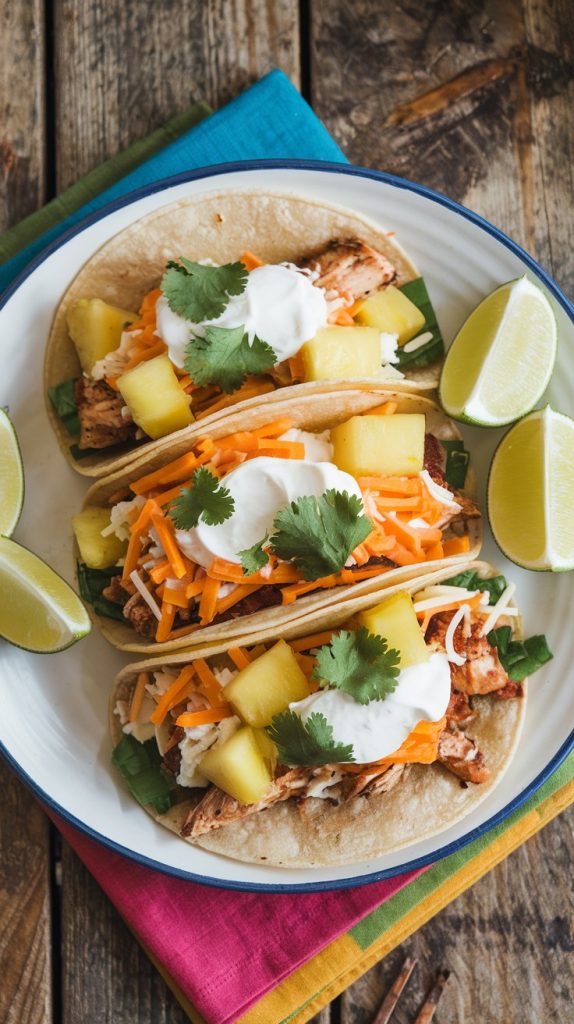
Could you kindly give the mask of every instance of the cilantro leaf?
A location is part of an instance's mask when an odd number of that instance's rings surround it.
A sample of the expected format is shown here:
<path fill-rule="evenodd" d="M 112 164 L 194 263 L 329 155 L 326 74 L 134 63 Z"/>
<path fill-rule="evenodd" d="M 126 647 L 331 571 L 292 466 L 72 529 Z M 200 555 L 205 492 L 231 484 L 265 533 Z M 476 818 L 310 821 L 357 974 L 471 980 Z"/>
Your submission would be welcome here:
<path fill-rule="evenodd" d="M 278 358 L 273 348 L 255 336 L 251 344 L 243 326 L 227 328 L 213 326 L 207 327 L 204 338 L 195 337 L 186 345 L 184 367 L 196 385 L 217 384 L 225 393 L 231 393 L 240 387 L 248 374 L 261 374 L 276 364 Z"/>
<path fill-rule="evenodd" d="M 462 572 L 452 577 L 442 581 L 442 585 L 457 586 L 472 591 L 476 590 L 489 593 L 489 604 L 494 605 L 508 586 L 507 580 L 503 575 L 499 575 L 485 579 L 481 578 L 475 570 L 470 569 Z"/>
<path fill-rule="evenodd" d="M 369 632 L 365 626 L 355 631 L 343 630 L 334 635 L 330 643 L 323 646 L 318 650 L 316 666 L 313 671 L 313 678 L 320 679 L 322 687 L 331 686 L 341 690 L 352 696 L 357 703 L 366 704 L 373 700 L 382 700 L 396 689 L 398 682 L 400 653 L 394 649 L 389 650 L 385 639 Z"/>
<path fill-rule="evenodd" d="M 187 530 L 197 527 L 201 518 L 207 525 L 214 525 L 222 523 L 232 515 L 234 510 L 234 500 L 228 489 L 219 484 L 219 480 L 204 467 L 197 468 L 192 477 L 192 487 L 183 489 L 179 496 L 170 504 L 167 513 L 178 529 Z"/>
<path fill-rule="evenodd" d="M 170 309 L 177 314 L 195 323 L 217 318 L 223 313 L 229 302 L 229 297 L 242 294 L 245 289 L 247 281 L 247 271 L 243 263 L 239 262 L 212 267 L 193 262 L 181 257 L 179 262 L 170 261 L 162 278 L 161 289 L 167 300 Z"/>
<path fill-rule="evenodd" d="M 239 553 L 244 575 L 250 575 L 260 571 L 269 561 L 269 556 L 262 546 L 268 542 L 267 534 L 263 539 L 257 542 L 250 548 L 242 550 Z"/>
<path fill-rule="evenodd" d="M 305 723 L 293 710 L 287 710 L 274 716 L 271 725 L 266 730 L 270 738 L 277 745 L 279 760 L 283 763 L 290 765 L 321 765 L 333 763 L 351 762 L 355 760 L 352 746 L 334 742 L 332 728 L 322 714 L 315 712 L 311 714 Z"/>
<path fill-rule="evenodd" d="M 523 641 L 511 639 L 512 630 L 510 626 L 502 626 L 487 633 L 487 640 L 492 646 L 497 648 L 501 663 L 510 679 L 517 682 L 521 682 L 553 657 L 544 635 L 535 635 Z"/>
<path fill-rule="evenodd" d="M 161 767 L 161 759 L 155 739 L 142 744 L 129 735 L 124 735 L 112 752 L 112 762 L 122 775 L 135 799 L 144 805 L 151 804 L 159 814 L 168 811 L 171 805 L 170 784 Z"/>
<path fill-rule="evenodd" d="M 281 559 L 294 561 L 306 580 L 312 581 L 338 571 L 343 568 L 350 554 L 372 531 L 372 523 L 363 513 L 363 506 L 359 497 L 334 490 L 330 490 L 320 497 L 309 496 L 301 497 L 279 512 L 274 521 L 275 532 L 270 541 L 272 551 Z"/>

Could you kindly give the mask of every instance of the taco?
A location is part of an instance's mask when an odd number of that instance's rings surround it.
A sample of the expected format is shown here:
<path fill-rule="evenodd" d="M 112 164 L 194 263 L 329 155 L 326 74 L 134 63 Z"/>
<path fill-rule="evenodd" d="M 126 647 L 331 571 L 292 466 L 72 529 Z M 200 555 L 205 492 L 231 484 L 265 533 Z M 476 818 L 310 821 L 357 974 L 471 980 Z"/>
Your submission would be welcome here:
<path fill-rule="evenodd" d="M 296 868 L 360 861 L 391 852 L 445 830 L 472 811 L 498 784 L 514 753 L 525 714 L 526 676 L 552 657 L 543 636 L 520 641 L 520 619 L 511 598 L 515 588 L 488 564 L 474 561 L 450 578 L 446 570 L 391 588 L 382 599 L 369 594 L 304 622 L 295 641 L 268 631 L 248 639 L 248 646 L 228 646 L 130 665 L 118 676 L 110 702 L 113 760 L 135 797 L 157 821 L 191 843 L 235 859 Z"/>
<path fill-rule="evenodd" d="M 72 520 L 79 550 L 79 586 L 105 636 L 120 649 L 154 654 L 254 632 L 273 622 L 277 628 L 319 609 L 478 554 L 481 538 L 480 512 L 471 498 L 472 473 L 465 479 L 468 457 L 455 427 L 434 403 L 422 396 L 368 387 L 288 399 L 269 410 L 262 406 L 227 416 L 204 434 L 198 430 L 158 442 L 152 458 L 141 459 L 90 487 L 83 511 Z"/>
<path fill-rule="evenodd" d="M 286 386 L 295 384 L 305 392 L 346 387 L 362 378 L 436 387 L 444 346 L 423 279 L 392 235 L 354 212 L 293 196 L 258 192 L 228 192 L 179 201 L 135 223 L 110 240 L 86 262 L 65 294 L 56 313 L 46 351 L 45 378 L 50 418 L 62 449 L 74 467 L 85 475 L 100 476 L 129 462 L 137 451 L 148 452 L 156 439 L 177 433 L 199 419 L 205 426 L 235 406 L 246 408 L 282 395 Z"/>

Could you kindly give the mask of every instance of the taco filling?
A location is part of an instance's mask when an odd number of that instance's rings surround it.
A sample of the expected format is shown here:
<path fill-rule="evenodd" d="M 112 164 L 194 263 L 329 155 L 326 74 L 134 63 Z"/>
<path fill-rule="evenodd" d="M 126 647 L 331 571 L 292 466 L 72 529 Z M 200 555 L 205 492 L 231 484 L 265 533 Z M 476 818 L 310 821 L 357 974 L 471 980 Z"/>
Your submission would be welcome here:
<path fill-rule="evenodd" d="M 404 785 L 412 765 L 441 766 L 465 787 L 478 787 L 491 780 L 491 766 L 472 733 L 491 702 L 521 702 L 525 678 L 552 657 L 543 636 L 518 641 L 518 611 L 510 603 L 515 588 L 500 575 L 490 577 L 472 568 L 437 585 L 414 585 L 412 595 L 404 589 L 353 616 L 342 629 L 327 629 L 290 642 L 281 640 L 249 648 L 231 647 L 223 654 L 141 671 L 127 689 L 116 689 L 114 713 L 123 733 L 112 757 L 137 799 L 153 806 L 160 815 L 187 797 L 193 801 L 179 821 L 180 835 L 193 840 L 285 801 L 296 802 L 304 814 L 307 800 L 322 800 L 325 807 L 345 805 Z"/>
<path fill-rule="evenodd" d="M 399 285 L 397 271 L 388 257 L 358 238 L 332 241 L 324 250 L 294 263 L 264 264 L 248 251 L 237 262 L 219 265 L 182 259 L 168 262 L 159 286 L 144 296 L 138 313 L 107 304 L 100 298 L 81 298 L 67 308 L 68 334 L 75 347 L 84 374 L 49 389 L 50 399 L 67 428 L 79 438 L 75 454 L 96 452 L 129 442 L 155 440 L 245 400 L 294 383 L 355 378 L 400 379 L 408 368 L 425 366 L 443 357 L 443 343 L 422 277 Z"/>
<path fill-rule="evenodd" d="M 111 508 L 89 505 L 72 520 L 80 553 L 79 577 L 82 595 L 99 613 L 126 620 L 139 635 L 162 643 L 185 637 L 204 627 L 293 602 L 319 590 L 376 578 L 393 569 L 430 564 L 446 557 L 463 555 L 470 550 L 468 522 L 481 514 L 463 491 L 467 455 L 459 441 L 442 441 L 426 428 L 434 425 L 432 404 L 427 402 L 428 414 L 396 412 L 397 402 L 388 401 L 366 414 L 354 416 L 329 430 L 314 432 L 297 429 L 289 417 L 219 438 L 206 437 L 197 441 L 185 455 L 130 482 L 129 489 L 113 496 Z"/>

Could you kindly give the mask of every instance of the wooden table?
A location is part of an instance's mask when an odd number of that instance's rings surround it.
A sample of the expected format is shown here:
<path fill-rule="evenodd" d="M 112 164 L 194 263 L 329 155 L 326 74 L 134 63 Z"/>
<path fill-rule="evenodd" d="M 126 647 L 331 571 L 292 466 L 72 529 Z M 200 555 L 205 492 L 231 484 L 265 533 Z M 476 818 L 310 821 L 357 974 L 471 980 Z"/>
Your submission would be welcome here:
<path fill-rule="evenodd" d="M 483 214 L 527 247 L 567 290 L 574 291 L 572 212 L 574 21 L 569 0 L 463 0 L 392 3 L 387 0 L 186 0 L 0 0 L 0 229 L 18 221 L 91 168 L 148 133 L 199 97 L 218 107 L 274 65 L 282 68 L 302 91 L 353 162 L 391 171 L 433 186 Z M 4 1024 L 175 1024 L 186 1019 L 173 996 L 77 858 L 63 846 L 18 779 L 0 764 L 0 1021 Z M 404 1005 L 392 1021 L 411 1022 L 435 971 L 443 965 L 453 971 L 436 1019 L 445 1022 L 543 1022 L 571 1020 L 574 994 L 573 915 L 574 810 L 554 822 L 374 968 L 315 1020 L 324 1023 L 367 1024 L 407 951 L 421 960 Z"/>

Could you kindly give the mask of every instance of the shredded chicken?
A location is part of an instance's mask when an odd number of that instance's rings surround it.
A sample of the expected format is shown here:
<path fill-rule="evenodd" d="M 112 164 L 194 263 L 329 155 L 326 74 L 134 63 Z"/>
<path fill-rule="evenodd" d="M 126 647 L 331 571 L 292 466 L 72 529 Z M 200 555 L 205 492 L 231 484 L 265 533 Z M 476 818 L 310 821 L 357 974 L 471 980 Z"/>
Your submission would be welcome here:
<path fill-rule="evenodd" d="M 315 770 L 311 767 L 300 767 L 289 770 L 275 779 L 268 792 L 262 800 L 254 804 L 242 804 L 215 786 L 211 786 L 205 795 L 187 817 L 181 830 L 182 835 L 193 839 L 223 825 L 243 818 L 291 797 L 303 794 L 305 787 L 312 778 Z"/>
<path fill-rule="evenodd" d="M 362 241 L 354 239 L 334 240 L 321 252 L 313 255 L 304 261 L 302 265 L 318 272 L 320 276 L 313 282 L 316 286 L 325 289 L 327 293 L 332 292 L 345 295 L 352 302 L 362 297 L 371 291 L 391 283 L 396 277 L 395 268 L 384 256 Z"/>
<path fill-rule="evenodd" d="M 405 770 L 405 764 L 390 765 L 367 765 L 359 774 L 349 773 L 340 786 L 340 793 L 343 801 L 347 802 L 359 796 L 365 796 L 385 793 L 390 791 L 400 780 Z"/>
<path fill-rule="evenodd" d="M 157 626 L 157 620 L 152 610 L 144 600 L 139 593 L 135 593 L 127 602 L 123 609 L 123 615 L 130 623 L 136 632 L 145 638 L 154 639 Z"/>
<path fill-rule="evenodd" d="M 136 427 L 132 421 L 124 419 L 122 412 L 124 404 L 122 397 L 118 394 L 104 381 L 95 381 L 82 376 L 76 381 L 75 394 L 81 430 L 79 444 L 80 449 L 92 448 L 103 449 L 126 441 L 135 437 Z"/>
<path fill-rule="evenodd" d="M 439 738 L 438 755 L 438 760 L 450 771 L 465 781 L 477 784 L 488 780 L 490 773 L 484 762 L 484 757 L 477 747 L 476 742 L 461 730 L 454 728 L 445 730 Z"/>
<path fill-rule="evenodd" d="M 492 647 L 486 637 L 481 636 L 482 621 L 472 623 L 470 637 L 464 637 L 462 623 L 455 629 L 453 640 L 454 649 L 457 653 L 466 655 L 466 661 L 460 666 L 451 663 L 450 668 L 453 689 L 467 695 L 486 694 L 502 691 L 509 683 L 508 677 L 500 661 L 496 648 Z M 445 638 L 448 627 L 454 612 L 447 612 L 433 616 L 430 622 L 426 636 L 427 643 L 431 643 L 441 650 L 445 651 Z"/>

